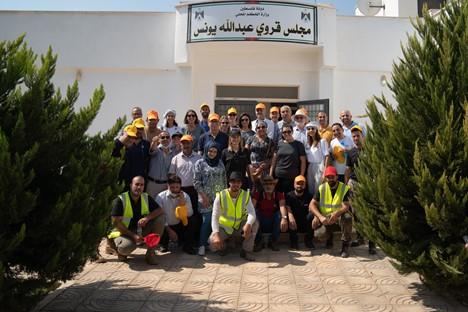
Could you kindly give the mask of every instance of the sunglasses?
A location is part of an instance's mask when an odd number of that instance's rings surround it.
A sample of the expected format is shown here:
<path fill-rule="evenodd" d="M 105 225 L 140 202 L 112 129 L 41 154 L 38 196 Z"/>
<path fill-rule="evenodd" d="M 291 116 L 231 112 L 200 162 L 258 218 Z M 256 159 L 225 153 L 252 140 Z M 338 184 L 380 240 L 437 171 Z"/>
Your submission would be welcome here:
<path fill-rule="evenodd" d="M 284 134 L 290 134 L 293 132 L 291 130 L 287 130 L 282 132 Z"/>
<path fill-rule="evenodd" d="M 260 126 L 256 127 L 256 129 L 264 129 L 267 127 L 263 126 Z"/>
<path fill-rule="evenodd" d="M 229 116 L 237 116 L 237 114 L 233 113 L 229 114 L 227 115 Z"/>
<path fill-rule="evenodd" d="M 221 124 L 229 124 L 229 122 L 221 122 Z"/>
<path fill-rule="evenodd" d="M 160 139 L 168 139 L 171 137 L 169 136 L 161 136 Z"/>
<path fill-rule="evenodd" d="M 316 128 L 314 127 L 306 127 L 306 130 L 310 131 L 311 130 L 316 130 Z"/>
<path fill-rule="evenodd" d="M 241 121 L 245 122 L 246 120 L 248 123 L 249 119 L 245 118 L 242 118 Z"/>
<path fill-rule="evenodd" d="M 196 115 L 192 114 L 188 114 L 187 117 L 196 117 Z"/>

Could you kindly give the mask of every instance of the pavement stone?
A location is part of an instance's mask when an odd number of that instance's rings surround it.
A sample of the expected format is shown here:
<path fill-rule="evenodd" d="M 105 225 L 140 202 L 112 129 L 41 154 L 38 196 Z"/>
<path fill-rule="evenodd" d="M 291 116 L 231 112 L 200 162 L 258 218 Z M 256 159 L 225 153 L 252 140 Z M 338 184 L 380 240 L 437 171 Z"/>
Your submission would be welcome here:
<path fill-rule="evenodd" d="M 144 260 L 145 249 L 140 248 L 125 262 L 118 262 L 115 256 L 107 256 L 107 263 L 88 263 L 82 272 L 50 294 L 35 307 L 34 312 L 67 311 L 213 311 L 217 312 L 234 311 L 272 311 L 358 312 L 468 311 L 468 309 L 449 298 L 441 297 L 425 287 L 416 274 L 402 276 L 392 266 L 389 259 L 379 250 L 377 255 L 367 255 L 365 246 L 351 248 L 351 256 L 346 259 L 339 257 L 339 249 L 299 250 L 288 250 L 285 245 L 280 245 L 282 251 L 276 252 L 266 249 L 256 254 L 256 262 L 247 262 L 240 258 L 238 249 L 224 257 L 208 252 L 206 256 L 188 255 L 182 252 L 159 254 L 159 265 L 148 266 Z"/>

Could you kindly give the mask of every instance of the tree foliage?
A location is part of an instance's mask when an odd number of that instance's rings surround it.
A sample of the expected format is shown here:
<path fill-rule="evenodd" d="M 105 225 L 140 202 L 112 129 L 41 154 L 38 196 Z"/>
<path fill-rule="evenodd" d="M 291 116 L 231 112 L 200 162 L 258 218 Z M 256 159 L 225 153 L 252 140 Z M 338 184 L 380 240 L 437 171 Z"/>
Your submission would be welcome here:
<path fill-rule="evenodd" d="M 59 281 L 67 280 L 81 270 L 86 261 L 96 253 L 96 248 L 108 225 L 109 203 L 120 188 L 117 182 L 120 160 L 111 157 L 112 141 L 124 121 L 118 120 L 113 128 L 104 134 L 89 136 L 86 132 L 97 115 L 104 97 L 104 91 L 102 86 L 95 91 L 88 105 L 78 110 L 74 108 L 78 97 L 78 86 L 76 82 L 68 88 L 65 97 L 52 83 L 57 58 L 50 50 L 38 60 L 36 55 L 24 42 L 24 37 L 12 41 L 0 42 L 0 242 L 0 295 L 1 309 L 8 311 L 26 310 L 32 306 Z"/>
<path fill-rule="evenodd" d="M 402 273 L 417 272 L 425 282 L 438 288 L 456 290 L 468 293 L 468 252 L 464 247 L 462 236 L 468 234 L 468 72 L 468 1 L 448 1 L 438 16 L 432 17 L 426 11 L 423 18 L 412 21 L 416 34 L 409 36 L 407 46 L 403 48 L 403 56 L 393 67 L 393 77 L 390 86 L 398 105 L 394 108 L 383 95 L 368 102 L 367 109 L 372 125 L 367 137 L 364 152 L 361 157 L 357 172 L 360 183 L 356 190 L 356 197 L 353 204 L 357 209 L 360 220 L 359 228 L 368 238 L 373 240 L 390 256 L 397 260 L 397 266 Z"/>

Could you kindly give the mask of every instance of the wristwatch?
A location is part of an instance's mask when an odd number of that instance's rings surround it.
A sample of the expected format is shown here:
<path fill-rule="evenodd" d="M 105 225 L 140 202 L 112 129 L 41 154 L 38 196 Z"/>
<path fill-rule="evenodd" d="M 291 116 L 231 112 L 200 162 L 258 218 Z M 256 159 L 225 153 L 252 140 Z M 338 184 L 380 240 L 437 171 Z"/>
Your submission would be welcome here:
<path fill-rule="evenodd" d="M 282 216 L 283 219 L 287 219 L 289 218 L 285 215 L 286 216 Z"/>

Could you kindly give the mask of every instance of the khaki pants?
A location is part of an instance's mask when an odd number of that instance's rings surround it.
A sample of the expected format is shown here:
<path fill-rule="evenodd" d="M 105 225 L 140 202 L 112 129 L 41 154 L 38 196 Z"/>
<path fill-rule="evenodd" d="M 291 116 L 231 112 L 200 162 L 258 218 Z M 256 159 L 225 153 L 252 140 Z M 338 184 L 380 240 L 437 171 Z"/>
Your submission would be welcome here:
<path fill-rule="evenodd" d="M 256 220 L 252 226 L 252 232 L 249 238 L 247 239 L 243 239 L 242 247 L 245 251 L 252 252 L 254 247 L 255 237 L 259 227 L 259 225 L 257 221 Z M 225 230 L 221 227 L 219 229 L 219 233 L 220 237 L 223 242 L 232 237 L 241 237 L 244 225 L 245 225 L 246 221 L 245 221 L 243 222 L 242 222 L 238 230 L 234 230 L 232 234 L 227 234 Z M 210 236 L 209 240 L 210 250 L 215 251 L 219 250 L 212 244 L 213 234 L 213 232 Z"/>
<path fill-rule="evenodd" d="M 161 236 L 161 238 L 164 231 L 165 223 L 165 216 L 166 215 L 162 214 L 157 217 L 149 221 L 146 226 L 142 228 L 142 235 L 145 236 L 151 233 L 157 234 Z M 122 235 L 114 239 L 114 242 L 117 248 L 118 253 L 122 255 L 127 256 L 131 254 L 135 250 L 137 246 L 133 239 L 124 235 Z"/>
<path fill-rule="evenodd" d="M 341 238 L 342 241 L 349 242 L 351 241 L 352 226 L 353 222 L 353 217 L 350 212 L 346 212 L 340 216 L 337 223 L 330 225 L 325 225 L 327 238 L 331 238 L 335 230 L 341 230 L 342 235 Z M 317 230 L 319 228 L 323 225 L 318 219 L 319 218 L 315 217 L 312 223 L 313 227 L 313 230 Z"/>

